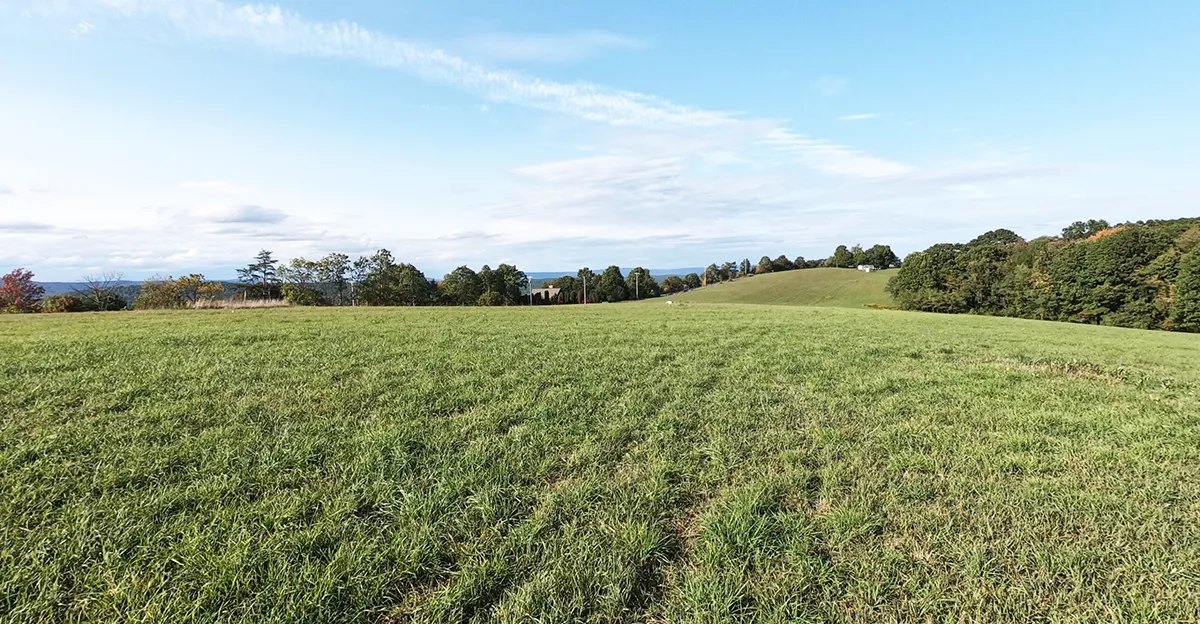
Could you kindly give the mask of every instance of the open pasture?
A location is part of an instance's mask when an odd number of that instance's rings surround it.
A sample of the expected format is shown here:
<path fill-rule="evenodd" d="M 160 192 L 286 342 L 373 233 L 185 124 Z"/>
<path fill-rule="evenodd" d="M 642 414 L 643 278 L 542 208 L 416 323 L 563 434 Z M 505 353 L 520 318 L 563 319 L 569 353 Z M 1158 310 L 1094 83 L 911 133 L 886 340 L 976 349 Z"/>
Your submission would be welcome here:
<path fill-rule="evenodd" d="M 1196 621 L 1200 605 L 1200 336 L 994 318 L 802 307 L 644 304 L 510 309 L 295 309 L 0 317 L 0 620 L 138 622 L 337 621 L 398 622 Z"/>

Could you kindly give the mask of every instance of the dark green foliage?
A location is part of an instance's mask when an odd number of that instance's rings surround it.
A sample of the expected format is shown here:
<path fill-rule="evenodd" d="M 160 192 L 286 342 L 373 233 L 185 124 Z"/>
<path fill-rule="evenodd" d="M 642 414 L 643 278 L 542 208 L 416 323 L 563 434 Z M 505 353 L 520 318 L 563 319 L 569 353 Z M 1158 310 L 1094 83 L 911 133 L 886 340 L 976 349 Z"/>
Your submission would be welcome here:
<path fill-rule="evenodd" d="M 688 289 L 686 282 L 680 276 L 668 276 L 663 280 L 662 287 L 662 291 L 666 294 L 671 294 L 681 292 Z"/>
<path fill-rule="evenodd" d="M 124 297 L 116 291 L 106 291 L 94 295 L 94 296 L 80 299 L 83 311 L 94 312 L 116 311 L 126 309 L 130 307 L 129 300 Z"/>
<path fill-rule="evenodd" d="M 478 274 L 484 295 L 489 295 L 485 299 L 481 298 L 479 305 L 519 305 L 523 304 L 522 295 L 522 289 L 528 285 L 528 279 L 524 272 L 509 264 L 500 264 L 495 270 L 485 265 Z"/>
<path fill-rule="evenodd" d="M 657 281 L 653 278 L 648 270 L 642 267 L 634 267 L 626 278 L 627 288 L 630 298 L 637 299 L 641 299 L 657 297 L 661 294 L 661 289 Z"/>
<path fill-rule="evenodd" d="M 854 266 L 855 267 L 867 264 L 867 255 L 865 251 L 861 246 L 856 244 L 849 251 L 852 258 L 850 266 Z"/>
<path fill-rule="evenodd" d="M 294 305 L 311 306 L 325 305 L 327 303 L 320 291 L 314 288 L 291 283 L 285 283 L 281 288 L 281 293 L 285 301 Z"/>
<path fill-rule="evenodd" d="M 239 279 L 243 284 L 243 293 L 245 298 L 254 299 L 277 299 L 281 297 L 279 287 L 281 282 L 278 275 L 279 262 L 273 258 L 272 252 L 264 249 L 257 254 L 254 261 L 250 263 L 245 267 L 237 270 Z"/>
<path fill-rule="evenodd" d="M 772 272 L 777 272 L 791 270 L 794 268 L 793 263 L 788 259 L 786 255 L 781 255 L 771 261 Z"/>
<path fill-rule="evenodd" d="M 758 264 L 755 268 L 755 273 L 760 274 L 774 272 L 774 267 L 772 261 L 769 257 L 764 255 L 760 260 Z"/>
<path fill-rule="evenodd" d="M 558 303 L 573 303 L 577 304 L 583 302 L 582 288 L 583 282 L 579 278 L 572 276 L 562 276 L 550 281 L 549 286 L 560 289 L 560 291 L 556 299 Z"/>
<path fill-rule="evenodd" d="M 699 288 L 703 285 L 699 275 L 695 273 L 690 273 L 684 276 L 683 280 L 685 283 L 687 289 L 694 289 Z"/>
<path fill-rule="evenodd" d="M 851 268 L 855 266 L 854 257 L 850 250 L 844 245 L 839 245 L 827 263 L 828 266 L 842 268 Z"/>
<path fill-rule="evenodd" d="M 938 244 L 922 252 L 914 252 L 905 259 L 904 265 L 889 282 L 888 291 L 903 308 L 940 312 L 962 312 L 966 310 L 962 295 L 957 290 L 960 281 L 956 258 L 965 248 L 961 245 Z"/>
<path fill-rule="evenodd" d="M 966 245 L 970 247 L 981 245 L 1009 245 L 1024 242 L 1024 239 L 1011 230 L 1002 228 L 987 232 L 977 237 Z"/>
<path fill-rule="evenodd" d="M 1200 226 L 1195 226 L 1184 231 L 1176 240 L 1176 247 L 1183 253 L 1187 253 L 1200 248 Z"/>
<path fill-rule="evenodd" d="M 475 305 L 484 291 L 483 282 L 475 271 L 466 266 L 460 266 L 445 276 L 440 286 L 441 290 L 449 305 Z"/>
<path fill-rule="evenodd" d="M 366 274 L 358 288 L 360 302 L 366 305 L 387 306 L 408 306 L 429 305 L 435 302 L 437 297 L 436 288 L 415 266 L 404 263 L 396 264 L 390 252 L 385 249 L 378 252 L 368 260 Z"/>
<path fill-rule="evenodd" d="M 709 285 L 720 282 L 719 267 L 715 264 L 710 264 L 705 270 L 702 276 L 703 284 L 705 285 Z"/>
<path fill-rule="evenodd" d="M 589 294 L 590 300 L 594 301 L 613 302 L 624 301 L 630 298 L 630 294 L 625 279 L 618 266 L 612 265 L 605 269 L 599 278 L 594 292 Z"/>
<path fill-rule="evenodd" d="M 863 264 L 874 266 L 883 269 L 885 269 L 898 262 L 899 260 L 889 245 L 876 244 L 864 252 L 864 260 Z"/>
<path fill-rule="evenodd" d="M 735 264 L 731 262 L 725 262 L 719 268 L 720 281 L 727 281 L 736 278 L 737 269 Z"/>
<path fill-rule="evenodd" d="M 346 305 L 350 300 L 351 287 L 350 274 L 352 269 L 350 260 L 348 255 L 334 252 L 327 255 L 318 262 L 318 279 L 321 285 L 327 289 L 330 301 L 334 305 Z"/>
<path fill-rule="evenodd" d="M 989 231 L 966 245 L 937 245 L 909 256 L 887 287 L 898 303 L 906 309 L 946 312 L 967 312 L 1151 329 L 1185 329 L 1191 326 L 1175 321 L 1176 280 L 1182 280 L 1182 246 L 1192 246 L 1190 230 L 1175 222 L 1159 222 L 1154 225 L 1126 224 L 1109 229 L 1103 220 L 1076 223 L 1065 232 L 1067 240 L 1040 238 L 1027 243 L 1008 230 Z"/>
<path fill-rule="evenodd" d="M 1062 230 L 1061 238 L 1065 240 L 1075 240 L 1087 238 L 1110 227 L 1107 221 L 1092 219 L 1087 221 L 1077 221 Z"/>
<path fill-rule="evenodd" d="M 584 267 L 577 272 L 578 287 L 580 291 L 580 295 L 579 302 L 584 303 L 595 300 L 595 294 L 598 284 L 598 276 L 588 267 Z"/>
<path fill-rule="evenodd" d="M 1193 250 L 1180 258 L 1178 279 L 1175 285 L 1175 295 L 1170 310 L 1170 318 L 1175 328 L 1186 331 L 1200 331 L 1200 250 Z"/>

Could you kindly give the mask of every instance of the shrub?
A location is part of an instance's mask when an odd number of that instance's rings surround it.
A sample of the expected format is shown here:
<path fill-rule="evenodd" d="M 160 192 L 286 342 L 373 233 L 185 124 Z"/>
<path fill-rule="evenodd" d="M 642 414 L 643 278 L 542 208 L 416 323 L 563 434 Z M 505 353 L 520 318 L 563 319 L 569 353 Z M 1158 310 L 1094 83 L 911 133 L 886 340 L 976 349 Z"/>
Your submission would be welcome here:
<path fill-rule="evenodd" d="M 85 311 L 85 307 L 81 301 L 75 296 L 69 294 L 47 295 L 42 301 L 41 306 L 42 313 L 63 313 L 80 312 Z"/>
<path fill-rule="evenodd" d="M 325 301 L 320 292 L 312 288 L 308 288 L 290 283 L 282 285 L 281 291 L 284 299 L 287 303 L 294 305 L 307 306 L 315 306 L 324 305 Z"/>
<path fill-rule="evenodd" d="M 168 277 L 166 280 L 156 279 L 147 280 L 142 284 L 140 294 L 134 302 L 135 309 L 175 309 L 185 307 L 187 303 L 176 281 Z"/>

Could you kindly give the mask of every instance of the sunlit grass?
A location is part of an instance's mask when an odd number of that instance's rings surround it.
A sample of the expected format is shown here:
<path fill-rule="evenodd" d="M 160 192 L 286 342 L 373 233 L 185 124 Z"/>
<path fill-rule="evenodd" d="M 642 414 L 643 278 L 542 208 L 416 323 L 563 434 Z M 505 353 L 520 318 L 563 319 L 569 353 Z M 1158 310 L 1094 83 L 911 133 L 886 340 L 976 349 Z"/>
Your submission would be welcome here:
<path fill-rule="evenodd" d="M 1008 319 L 835 309 L 650 304 L 522 309 L 324 309 L 226 310 L 0 318 L 0 617 L 8 621 L 683 621 L 1189 621 L 1200 617 L 1200 337 Z"/>
<path fill-rule="evenodd" d="M 894 270 L 866 273 L 852 269 L 832 268 L 815 268 L 754 275 L 671 296 L 673 300 L 691 303 L 731 303 L 860 308 L 867 307 L 890 307 L 895 304 L 885 290 L 889 278 L 895 274 Z"/>

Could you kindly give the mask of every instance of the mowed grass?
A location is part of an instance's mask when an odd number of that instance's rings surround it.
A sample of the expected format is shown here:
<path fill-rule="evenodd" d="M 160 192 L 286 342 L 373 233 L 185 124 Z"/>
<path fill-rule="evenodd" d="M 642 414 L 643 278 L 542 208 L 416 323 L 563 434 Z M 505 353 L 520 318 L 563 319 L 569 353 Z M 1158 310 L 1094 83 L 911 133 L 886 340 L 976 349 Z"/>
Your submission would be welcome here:
<path fill-rule="evenodd" d="M 868 274 L 854 269 L 816 268 L 755 275 L 671 296 L 670 299 L 692 303 L 728 303 L 859 308 L 868 307 L 889 307 L 895 304 L 884 289 L 895 270 L 880 271 Z"/>
<path fill-rule="evenodd" d="M 994 318 L 881 311 L 750 306 L 593 306 L 527 309 L 298 309 L 0 317 L 0 617 L 3 621 L 204 622 L 412 622 L 1197 621 L 1200 603 L 1200 336 Z"/>

